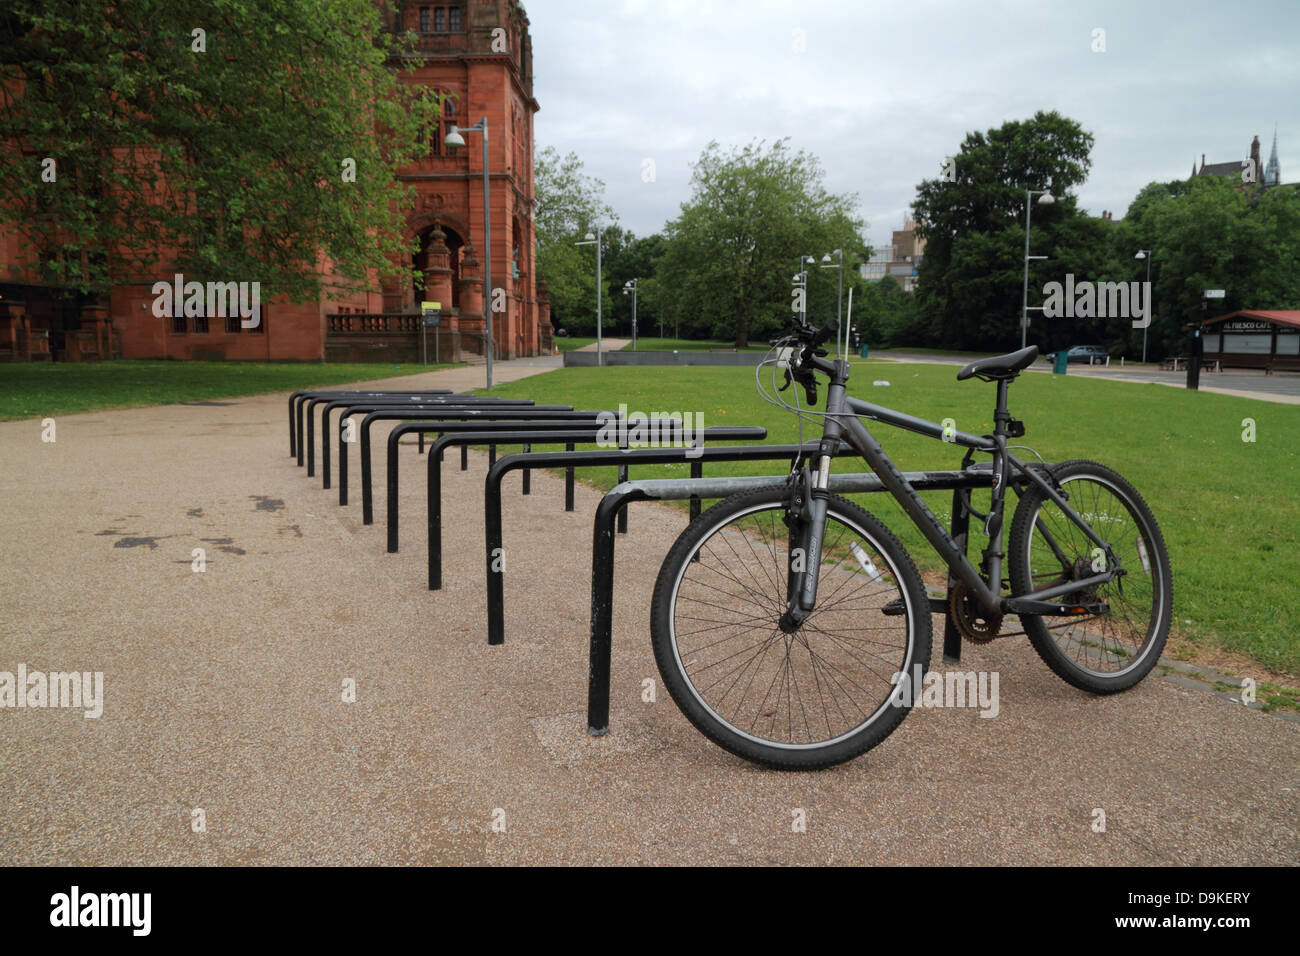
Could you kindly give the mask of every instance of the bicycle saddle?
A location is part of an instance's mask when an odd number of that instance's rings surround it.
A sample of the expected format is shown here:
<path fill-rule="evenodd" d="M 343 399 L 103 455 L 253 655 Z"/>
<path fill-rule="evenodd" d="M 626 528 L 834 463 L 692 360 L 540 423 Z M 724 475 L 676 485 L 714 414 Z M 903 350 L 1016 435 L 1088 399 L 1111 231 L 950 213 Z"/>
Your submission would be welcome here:
<path fill-rule="evenodd" d="M 1038 354 L 1038 347 L 1034 345 L 1008 354 L 978 360 L 967 365 L 957 374 L 957 381 L 963 381 L 975 376 L 987 381 L 1006 379 L 1012 379 L 1022 370 L 1032 364 Z"/>

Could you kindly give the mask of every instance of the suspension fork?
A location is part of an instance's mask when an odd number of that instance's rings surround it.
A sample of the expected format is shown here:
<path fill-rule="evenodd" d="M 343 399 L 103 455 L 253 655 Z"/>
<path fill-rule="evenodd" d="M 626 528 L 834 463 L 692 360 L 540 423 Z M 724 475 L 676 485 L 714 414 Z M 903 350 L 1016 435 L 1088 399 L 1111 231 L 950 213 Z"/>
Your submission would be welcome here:
<path fill-rule="evenodd" d="M 845 380 L 847 376 L 846 363 L 836 362 L 836 367 L 845 366 L 833 379 L 829 387 L 824 431 L 816 457 L 795 478 L 789 539 L 787 585 L 787 607 L 778 624 L 785 633 L 793 633 L 810 615 L 816 602 L 826 518 L 830 494 L 828 489 L 831 461 L 839 445 L 844 430 L 837 418 L 829 416 L 845 411 Z"/>

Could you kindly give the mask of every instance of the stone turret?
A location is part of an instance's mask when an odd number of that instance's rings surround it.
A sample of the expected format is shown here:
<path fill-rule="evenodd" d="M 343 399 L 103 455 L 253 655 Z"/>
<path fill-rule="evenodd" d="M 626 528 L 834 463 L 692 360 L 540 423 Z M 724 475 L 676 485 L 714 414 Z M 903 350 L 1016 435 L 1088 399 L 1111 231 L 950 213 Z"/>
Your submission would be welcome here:
<path fill-rule="evenodd" d="M 480 263 L 476 255 L 476 250 L 472 244 L 468 244 L 461 250 L 460 269 L 460 291 L 459 306 L 460 314 L 466 318 L 481 319 L 483 315 L 482 296 L 482 278 L 480 272 Z"/>
<path fill-rule="evenodd" d="M 446 234 L 442 230 L 439 222 L 435 220 L 433 228 L 430 232 L 423 269 L 425 276 L 425 295 L 428 300 L 443 303 L 443 308 L 449 308 L 452 298 L 450 251 L 445 243 Z"/>

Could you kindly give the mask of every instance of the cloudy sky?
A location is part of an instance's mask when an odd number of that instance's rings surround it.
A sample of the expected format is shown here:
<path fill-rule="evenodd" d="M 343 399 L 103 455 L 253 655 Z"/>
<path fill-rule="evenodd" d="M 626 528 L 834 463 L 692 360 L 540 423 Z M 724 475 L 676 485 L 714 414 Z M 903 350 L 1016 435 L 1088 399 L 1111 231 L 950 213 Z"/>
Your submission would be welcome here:
<path fill-rule="evenodd" d="M 901 224 L 920 178 L 936 176 L 943 158 L 955 152 L 965 134 L 1055 108 L 1095 135 L 1091 176 L 1080 190 L 1081 205 L 1095 216 L 1108 209 L 1120 217 L 1139 188 L 1151 181 L 1185 177 L 1204 152 L 1211 163 L 1242 159 L 1257 134 L 1267 162 L 1276 122 L 1283 182 L 1300 181 L 1300 1 L 1272 0 L 1240 4 L 1199 0 L 1074 0 L 960 0 L 952 3 L 827 0 L 525 0 L 535 45 L 536 144 L 578 153 L 589 173 L 603 179 L 623 225 L 642 235 L 658 231 L 689 196 L 690 165 L 712 138 L 725 145 L 785 137 L 821 159 L 831 191 L 857 193 L 870 242 L 882 245 Z M 646 159 L 654 160 L 655 182 L 642 181 Z M 1105 52 L 1093 52 L 1096 29 L 1104 30 Z"/>

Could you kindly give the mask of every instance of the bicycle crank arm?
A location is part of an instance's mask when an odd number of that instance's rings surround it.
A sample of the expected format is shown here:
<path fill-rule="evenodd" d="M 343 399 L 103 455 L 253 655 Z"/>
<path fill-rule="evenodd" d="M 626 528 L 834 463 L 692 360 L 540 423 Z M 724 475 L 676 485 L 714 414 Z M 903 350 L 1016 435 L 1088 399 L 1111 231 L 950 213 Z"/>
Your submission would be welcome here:
<path fill-rule="evenodd" d="M 1001 604 L 1002 613 L 1044 616 L 1097 616 L 1109 613 L 1109 605 L 1106 601 L 1087 604 L 1061 604 L 1049 602 L 1016 598 L 1005 598 Z"/>

